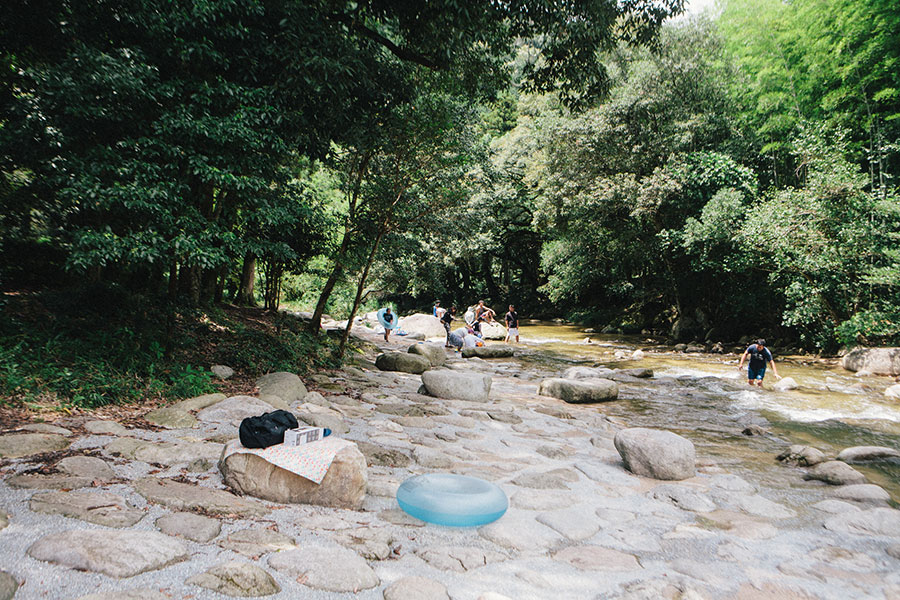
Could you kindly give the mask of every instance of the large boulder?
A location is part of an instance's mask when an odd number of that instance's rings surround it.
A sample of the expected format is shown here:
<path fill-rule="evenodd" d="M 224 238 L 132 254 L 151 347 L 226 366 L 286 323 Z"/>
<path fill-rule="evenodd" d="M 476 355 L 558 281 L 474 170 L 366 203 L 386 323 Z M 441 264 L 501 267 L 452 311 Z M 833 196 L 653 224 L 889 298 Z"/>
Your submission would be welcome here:
<path fill-rule="evenodd" d="M 900 458 L 900 451 L 892 448 L 880 446 L 854 446 L 843 450 L 836 456 L 837 460 L 845 462 L 863 462 L 877 460 Z"/>
<path fill-rule="evenodd" d="M 900 374 L 900 348 L 857 348 L 843 357 L 842 362 L 843 368 L 852 371 L 867 371 L 873 374 L 895 376 Z"/>
<path fill-rule="evenodd" d="M 224 460 L 220 460 L 219 466 L 226 484 L 239 494 L 251 496 L 282 504 L 310 504 L 357 510 L 361 507 L 366 492 L 367 480 L 366 459 L 354 444 L 338 452 L 321 483 L 317 484 L 301 476 L 276 466 L 253 454 L 240 453 L 232 454 Z M 229 447 L 240 443 L 234 440 L 226 446 L 223 456 L 227 454 Z"/>
<path fill-rule="evenodd" d="M 799 386 L 793 378 L 789 377 L 784 377 L 779 381 L 774 384 L 775 391 L 781 392 L 795 390 L 799 388 Z"/>
<path fill-rule="evenodd" d="M 482 337 L 489 340 L 502 340 L 506 338 L 507 332 L 506 328 L 498 322 L 486 323 L 488 322 L 482 322 L 480 329 L 481 329 Z"/>
<path fill-rule="evenodd" d="M 452 371 L 444 369 L 426 371 L 422 376 L 422 381 L 429 395 L 441 398 L 481 402 L 487 402 L 492 380 L 489 375 L 467 372 Z"/>
<path fill-rule="evenodd" d="M 303 400 L 308 392 L 302 380 L 295 374 L 287 372 L 274 372 L 263 376 L 256 380 L 255 384 L 259 390 L 259 396 L 279 396 L 285 403 L 290 404 Z"/>
<path fill-rule="evenodd" d="M 414 354 L 399 352 L 386 352 L 377 357 L 375 363 L 377 368 L 383 371 L 397 371 L 416 374 L 420 374 L 426 371 L 432 366 L 430 360 L 424 356 Z"/>
<path fill-rule="evenodd" d="M 421 333 L 427 338 L 446 338 L 446 332 L 439 319 L 430 314 L 418 313 L 400 319 L 399 324 L 400 328 L 409 333 Z"/>
<path fill-rule="evenodd" d="M 863 484 L 867 481 L 864 475 L 849 465 L 843 462 L 835 460 L 820 463 L 811 468 L 804 476 L 804 480 L 818 480 L 833 485 Z"/>
<path fill-rule="evenodd" d="M 538 392 L 541 395 L 557 398 L 569 403 L 575 404 L 604 402 L 618 399 L 618 385 L 612 381 L 598 378 L 573 380 L 567 379 L 553 378 L 542 380 Z"/>
<path fill-rule="evenodd" d="M 444 365 L 447 359 L 446 352 L 443 345 L 424 343 L 412 344 L 408 349 L 408 353 L 423 356 L 429 360 L 431 366 L 436 367 Z"/>
<path fill-rule="evenodd" d="M 664 480 L 682 480 L 695 476 L 695 446 L 687 439 L 672 432 L 642 428 L 621 429 L 615 436 L 614 445 L 624 461 L 626 468 L 637 475 Z"/>
<path fill-rule="evenodd" d="M 495 358 L 505 358 L 512 357 L 515 352 L 513 347 L 502 345 L 487 346 L 463 348 L 461 353 L 463 358 L 468 358 L 477 357 L 486 359 Z"/>

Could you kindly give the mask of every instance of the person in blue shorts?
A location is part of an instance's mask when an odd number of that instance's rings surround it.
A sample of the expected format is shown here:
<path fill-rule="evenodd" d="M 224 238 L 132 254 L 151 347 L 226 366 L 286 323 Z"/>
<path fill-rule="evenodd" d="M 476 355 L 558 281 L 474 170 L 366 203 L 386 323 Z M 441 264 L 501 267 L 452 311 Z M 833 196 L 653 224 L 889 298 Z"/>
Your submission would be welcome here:
<path fill-rule="evenodd" d="M 742 371 L 745 360 L 749 357 L 748 370 L 748 384 L 752 386 L 756 385 L 761 388 L 766 369 L 766 364 L 770 365 L 776 378 L 780 379 L 771 352 L 766 348 L 764 339 L 758 339 L 755 344 L 751 344 L 745 351 L 741 357 L 738 369 Z"/>

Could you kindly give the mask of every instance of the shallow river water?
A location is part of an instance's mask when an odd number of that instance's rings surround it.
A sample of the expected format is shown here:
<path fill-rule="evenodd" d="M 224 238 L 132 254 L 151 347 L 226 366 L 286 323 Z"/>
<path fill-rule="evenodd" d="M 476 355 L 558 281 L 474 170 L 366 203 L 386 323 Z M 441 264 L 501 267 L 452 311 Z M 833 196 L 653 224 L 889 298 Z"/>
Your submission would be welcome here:
<path fill-rule="evenodd" d="M 900 404 L 884 396 L 884 390 L 894 383 L 890 377 L 859 377 L 841 368 L 837 361 L 817 360 L 802 356 L 778 356 L 778 348 L 772 348 L 780 376 L 794 378 L 801 387 L 794 391 L 776 392 L 771 388 L 777 380 L 769 370 L 762 390 L 748 388 L 745 371 L 737 371 L 739 354 L 683 354 L 639 336 L 587 334 L 579 327 L 549 322 L 523 321 L 521 329 L 522 359 L 534 369 L 549 375 L 570 366 L 599 363 L 612 368 L 648 367 L 653 369 L 655 382 L 649 379 L 645 387 L 623 393 L 618 401 L 596 406 L 599 412 L 621 419 L 629 425 L 670 429 L 694 441 L 700 457 L 705 454 L 730 471 L 753 471 L 756 477 L 787 493 L 793 488 L 808 488 L 819 484 L 800 480 L 796 468 L 779 466 L 774 457 L 789 444 L 808 444 L 832 456 L 848 446 L 874 445 L 900 448 Z M 853 466 L 890 492 L 894 501 L 900 501 L 900 461 L 885 461 Z M 771 435 L 747 437 L 740 432 L 749 424 L 762 425 Z M 644 358 L 636 361 L 630 357 L 635 349 L 643 349 Z M 676 385 L 659 385 L 661 378 L 674 379 Z"/>

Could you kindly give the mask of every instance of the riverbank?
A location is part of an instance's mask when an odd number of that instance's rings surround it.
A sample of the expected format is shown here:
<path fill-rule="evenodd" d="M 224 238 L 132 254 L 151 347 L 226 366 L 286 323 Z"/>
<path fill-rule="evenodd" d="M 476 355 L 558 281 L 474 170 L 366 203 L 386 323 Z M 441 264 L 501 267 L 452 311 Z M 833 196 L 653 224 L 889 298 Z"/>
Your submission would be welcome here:
<path fill-rule="evenodd" d="M 130 544 L 158 541 L 159 519 L 183 511 L 184 501 L 147 498 L 138 482 L 147 477 L 171 479 L 199 492 L 225 488 L 214 460 L 224 438 L 236 434 L 234 422 L 199 418 L 196 427 L 167 429 L 137 419 L 126 423 L 59 418 L 52 426 L 70 429 L 71 435 L 43 424 L 3 435 L 1 439 L 38 433 L 69 444 L 55 453 L 3 459 L 0 474 L 0 527 L 0 565 L 23 584 L 15 598 L 78 598 L 90 593 L 136 590 L 134 598 L 223 598 L 191 579 L 228 562 L 243 575 L 231 578 L 255 593 L 273 591 L 269 598 L 425 600 L 583 598 L 808 598 L 893 597 L 900 593 L 900 510 L 838 497 L 837 487 L 801 480 L 802 470 L 793 468 L 798 483 L 787 494 L 766 475 L 779 467 L 771 454 L 758 449 L 760 470 L 735 472 L 733 461 L 698 449 L 698 475 L 685 481 L 665 482 L 638 477 L 626 471 L 612 441 L 618 429 L 639 424 L 591 406 L 571 405 L 536 394 L 540 379 L 563 370 L 564 364 L 526 359 L 466 360 L 448 352 L 449 369 L 491 374 L 493 382 L 489 403 L 443 400 L 419 395 L 420 376 L 378 371 L 372 362 L 380 348 L 404 350 L 408 343 L 399 338 L 386 345 L 377 336 L 364 334 L 370 344 L 353 367 L 316 373 L 305 380 L 312 393 L 291 405 L 295 411 L 324 413 L 347 427 L 340 436 L 357 442 L 368 460 L 368 492 L 360 511 L 261 502 L 259 514 L 194 511 L 219 529 L 205 542 L 162 536 L 179 544 L 172 562 L 123 579 L 101 574 L 116 553 L 97 558 L 97 568 L 83 572 L 27 555 L 34 542 L 66 530 L 110 532 L 110 526 L 58 514 L 75 514 L 70 496 L 54 514 L 39 497 L 46 489 L 14 487 L 10 479 L 27 472 L 52 476 L 64 454 L 102 460 L 113 473 L 93 478 L 78 494 L 113 494 L 111 503 L 139 519 L 114 530 L 131 533 Z M 427 472 L 456 472 L 495 481 L 510 497 L 510 509 L 498 522 L 476 529 L 455 529 L 423 524 L 399 511 L 394 496 L 398 485 L 409 476 Z M 650 397 L 670 385 L 683 400 L 703 401 L 703 378 L 673 382 L 622 379 L 619 392 L 622 400 Z M 142 455 L 121 451 L 131 440 L 153 450 Z M 677 430 L 679 424 L 659 418 L 654 427 Z"/>

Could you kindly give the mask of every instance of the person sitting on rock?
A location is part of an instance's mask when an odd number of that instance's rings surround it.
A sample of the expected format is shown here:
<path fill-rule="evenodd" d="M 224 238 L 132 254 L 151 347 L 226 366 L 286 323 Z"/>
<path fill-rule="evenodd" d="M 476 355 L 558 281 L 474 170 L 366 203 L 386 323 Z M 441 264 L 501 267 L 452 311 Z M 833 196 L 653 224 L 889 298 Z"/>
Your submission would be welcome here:
<path fill-rule="evenodd" d="M 772 371 L 776 378 L 781 379 L 777 372 L 772 354 L 765 346 L 765 339 L 758 339 L 755 344 L 751 344 L 745 351 L 741 357 L 738 368 L 739 370 L 743 370 L 743 365 L 748 356 L 750 357 L 748 365 L 748 384 L 752 386 L 755 385 L 761 388 L 765 374 L 767 362 L 771 366 Z"/>
<path fill-rule="evenodd" d="M 483 320 L 489 323 L 493 322 L 493 317 L 495 313 L 493 310 L 485 306 L 484 300 L 479 300 L 478 304 L 475 309 L 475 320 L 476 322 L 483 317 Z"/>

